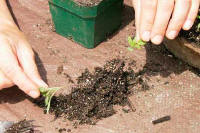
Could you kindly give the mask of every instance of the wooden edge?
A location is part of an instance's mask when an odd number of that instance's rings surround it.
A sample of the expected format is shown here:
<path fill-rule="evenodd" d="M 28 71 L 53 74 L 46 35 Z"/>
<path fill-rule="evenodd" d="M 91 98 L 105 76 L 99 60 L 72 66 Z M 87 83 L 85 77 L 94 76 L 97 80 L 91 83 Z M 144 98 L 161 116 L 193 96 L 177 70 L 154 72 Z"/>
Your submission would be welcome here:
<path fill-rule="evenodd" d="M 188 42 L 188 41 L 183 38 L 178 38 L 174 40 L 170 40 L 166 39 L 164 40 L 164 44 L 169 51 L 171 52 L 177 57 L 181 59 L 190 65 L 199 69 L 200 69 L 200 47 L 196 46 L 196 44 Z"/>

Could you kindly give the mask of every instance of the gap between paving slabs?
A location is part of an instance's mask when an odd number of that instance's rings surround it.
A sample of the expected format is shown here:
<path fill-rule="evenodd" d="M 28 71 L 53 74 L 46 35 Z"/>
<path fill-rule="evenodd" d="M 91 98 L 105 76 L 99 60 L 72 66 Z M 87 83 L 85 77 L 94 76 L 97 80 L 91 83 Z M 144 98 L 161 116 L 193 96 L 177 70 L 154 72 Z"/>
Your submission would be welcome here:
<path fill-rule="evenodd" d="M 134 90 L 132 88 L 137 85 L 140 84 L 144 90 L 150 89 L 145 80 L 143 80 L 144 71 L 140 71 L 136 73 L 132 70 L 130 64 L 125 66 L 125 61 L 120 59 L 114 59 L 108 62 L 102 67 L 96 67 L 93 73 L 90 72 L 86 69 L 77 80 L 77 84 L 72 88 L 72 92 L 67 95 L 61 94 L 58 96 L 53 96 L 51 102 L 50 113 L 54 114 L 56 118 L 63 117 L 71 121 L 76 121 L 77 124 L 95 124 L 100 120 L 107 117 L 111 116 L 116 113 L 113 107 L 114 105 L 129 106 L 130 110 L 135 111 L 133 105 L 129 99 L 129 95 L 130 96 Z M 43 97 L 42 97 L 32 102 L 45 110 L 46 108 Z"/>

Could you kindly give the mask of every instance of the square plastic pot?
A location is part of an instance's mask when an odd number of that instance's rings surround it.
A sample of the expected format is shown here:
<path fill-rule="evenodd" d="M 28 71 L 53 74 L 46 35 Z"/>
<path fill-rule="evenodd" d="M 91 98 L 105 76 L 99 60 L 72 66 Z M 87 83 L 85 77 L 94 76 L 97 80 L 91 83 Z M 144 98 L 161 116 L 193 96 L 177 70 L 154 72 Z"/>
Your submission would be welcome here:
<path fill-rule="evenodd" d="M 121 23 L 122 12 L 123 8 L 123 0 L 105 0 L 96 6 L 88 7 L 79 5 L 72 0 L 49 0 L 50 11 L 52 15 L 52 17 L 55 27 L 57 33 L 74 41 L 82 45 L 87 48 L 93 48 L 106 39 L 107 37 L 118 29 Z"/>

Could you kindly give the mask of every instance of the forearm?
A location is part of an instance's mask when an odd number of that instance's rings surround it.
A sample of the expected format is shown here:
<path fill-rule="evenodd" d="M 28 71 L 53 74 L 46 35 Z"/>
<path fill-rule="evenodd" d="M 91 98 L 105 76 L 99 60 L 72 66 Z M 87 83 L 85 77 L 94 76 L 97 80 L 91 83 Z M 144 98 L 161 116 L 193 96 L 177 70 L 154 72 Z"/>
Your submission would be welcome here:
<path fill-rule="evenodd" d="M 17 28 L 17 27 L 11 15 L 9 10 L 8 9 L 7 5 L 6 0 L 0 0 L 0 29 L 2 29 L 3 27 L 3 29 L 8 27 Z"/>

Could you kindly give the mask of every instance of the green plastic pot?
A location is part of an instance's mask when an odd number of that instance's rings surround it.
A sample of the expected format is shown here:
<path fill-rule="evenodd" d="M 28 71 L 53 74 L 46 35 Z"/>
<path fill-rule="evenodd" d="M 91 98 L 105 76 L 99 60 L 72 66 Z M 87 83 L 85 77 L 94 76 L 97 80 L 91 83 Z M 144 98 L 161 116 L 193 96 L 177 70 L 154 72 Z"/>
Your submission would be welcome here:
<path fill-rule="evenodd" d="M 121 23 L 122 12 L 123 6 L 123 0 L 106 0 L 102 1 L 99 5 L 90 7 L 83 6 L 79 5 L 72 0 L 49 0 L 50 12 L 51 10 L 52 17 L 55 27 L 57 33 L 74 41 L 82 45 L 87 48 L 93 48 L 106 39 L 107 37 L 118 29 Z"/>

